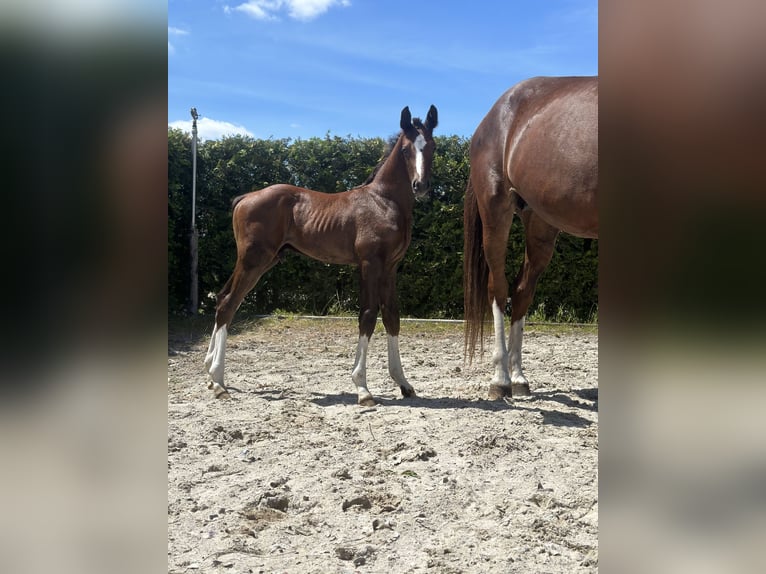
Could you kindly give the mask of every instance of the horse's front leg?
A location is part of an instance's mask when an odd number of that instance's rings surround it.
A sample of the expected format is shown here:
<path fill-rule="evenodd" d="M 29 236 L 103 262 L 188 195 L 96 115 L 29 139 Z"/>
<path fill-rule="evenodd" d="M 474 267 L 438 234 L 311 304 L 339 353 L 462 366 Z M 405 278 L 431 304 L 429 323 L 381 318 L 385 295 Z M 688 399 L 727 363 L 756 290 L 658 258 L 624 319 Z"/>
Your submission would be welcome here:
<path fill-rule="evenodd" d="M 388 364 L 389 374 L 399 387 L 404 397 L 415 397 L 414 389 L 407 380 L 404 374 L 400 356 L 398 340 L 400 329 L 400 317 L 395 283 L 396 273 L 395 268 L 384 276 L 381 285 L 382 317 L 387 334 Z"/>
<path fill-rule="evenodd" d="M 361 305 L 359 317 L 359 337 L 352 375 L 352 380 L 357 388 L 358 396 L 358 404 L 365 406 L 372 406 L 376 404 L 374 399 L 367 387 L 366 377 L 367 365 L 367 355 L 369 343 L 375 328 L 379 304 L 379 292 L 378 279 L 380 275 L 380 266 L 365 260 L 360 266 L 360 272 L 361 278 L 360 282 L 361 294 L 360 299 Z"/>

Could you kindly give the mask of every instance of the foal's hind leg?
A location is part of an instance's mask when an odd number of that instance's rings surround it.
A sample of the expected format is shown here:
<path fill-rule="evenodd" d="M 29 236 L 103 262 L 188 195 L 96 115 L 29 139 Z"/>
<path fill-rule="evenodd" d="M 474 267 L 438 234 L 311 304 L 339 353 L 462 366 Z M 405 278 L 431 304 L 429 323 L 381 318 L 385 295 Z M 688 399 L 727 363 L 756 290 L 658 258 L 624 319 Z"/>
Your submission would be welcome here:
<path fill-rule="evenodd" d="M 414 389 L 407 380 L 404 374 L 401 362 L 398 343 L 398 337 L 400 330 L 400 317 L 395 283 L 396 277 L 396 268 L 385 273 L 381 283 L 381 304 L 382 318 L 387 334 L 388 364 L 389 374 L 399 387 L 404 397 L 412 397 L 416 395 Z"/>
<path fill-rule="evenodd" d="M 215 325 L 205 360 L 205 367 L 211 378 L 208 388 L 212 390 L 216 398 L 228 397 L 229 395 L 223 382 L 224 376 L 225 353 L 228 330 L 234 315 L 247 293 L 253 289 L 262 275 L 278 261 L 275 255 L 265 250 L 257 254 L 250 252 L 244 257 L 239 257 L 233 273 L 217 297 Z"/>
<path fill-rule="evenodd" d="M 530 395 L 529 384 L 523 373 L 521 353 L 524 323 L 526 314 L 533 299 L 537 281 L 551 260 L 559 230 L 551 226 L 530 210 L 526 210 L 521 213 L 525 231 L 525 256 L 523 264 L 516 277 L 511 294 L 511 321 L 508 347 L 509 347 L 511 378 L 514 395 Z"/>
<path fill-rule="evenodd" d="M 215 344 L 216 339 L 217 323 L 216 322 L 206 355 L 204 363 L 206 370 L 209 370 L 212 364 L 214 358 L 216 345 Z M 231 275 L 224 286 L 219 292 L 216 297 L 217 302 L 221 301 L 221 299 L 229 294 L 234 275 Z"/>

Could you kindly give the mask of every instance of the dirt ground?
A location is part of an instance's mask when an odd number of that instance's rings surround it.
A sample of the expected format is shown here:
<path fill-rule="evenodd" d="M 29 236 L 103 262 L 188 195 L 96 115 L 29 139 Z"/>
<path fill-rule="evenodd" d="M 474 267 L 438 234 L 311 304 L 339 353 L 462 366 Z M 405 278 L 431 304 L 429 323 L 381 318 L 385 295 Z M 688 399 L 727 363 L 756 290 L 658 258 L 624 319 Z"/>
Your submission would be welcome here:
<path fill-rule="evenodd" d="M 419 397 L 403 400 L 387 374 L 385 338 L 380 324 L 372 340 L 368 360 L 368 386 L 380 404 L 373 408 L 358 407 L 350 375 L 357 337 L 356 321 L 286 318 L 234 323 L 226 358 L 226 380 L 233 399 L 215 400 L 206 386 L 203 361 L 212 324 L 205 333 L 171 327 L 168 358 L 168 573 L 385 572 L 577 573 L 598 571 L 598 336 L 596 328 L 527 326 L 522 359 L 534 394 L 509 404 L 485 400 L 492 371 L 489 351 L 469 366 L 463 362 L 462 324 L 403 323 L 400 342 L 404 371 Z"/>

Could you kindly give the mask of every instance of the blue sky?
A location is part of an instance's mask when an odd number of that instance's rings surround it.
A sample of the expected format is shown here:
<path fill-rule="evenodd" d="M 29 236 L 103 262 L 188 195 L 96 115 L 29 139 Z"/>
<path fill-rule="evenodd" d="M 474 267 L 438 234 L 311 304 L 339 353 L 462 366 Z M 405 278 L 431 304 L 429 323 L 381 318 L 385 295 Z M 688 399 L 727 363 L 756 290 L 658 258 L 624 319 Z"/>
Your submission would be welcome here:
<path fill-rule="evenodd" d="M 374 0 L 168 0 L 168 120 L 170 125 L 190 131 L 192 105 L 200 113 L 199 132 L 202 139 L 215 139 L 226 133 L 246 133 L 257 138 L 307 138 L 318 136 L 387 137 L 397 132 L 401 108 L 409 106 L 414 116 L 424 117 L 430 104 L 438 106 L 440 122 L 436 134 L 470 136 L 496 99 L 515 82 L 536 75 L 593 75 L 598 73 L 597 0 L 549 0 L 542 2 L 503 0 L 482 1 Z"/>

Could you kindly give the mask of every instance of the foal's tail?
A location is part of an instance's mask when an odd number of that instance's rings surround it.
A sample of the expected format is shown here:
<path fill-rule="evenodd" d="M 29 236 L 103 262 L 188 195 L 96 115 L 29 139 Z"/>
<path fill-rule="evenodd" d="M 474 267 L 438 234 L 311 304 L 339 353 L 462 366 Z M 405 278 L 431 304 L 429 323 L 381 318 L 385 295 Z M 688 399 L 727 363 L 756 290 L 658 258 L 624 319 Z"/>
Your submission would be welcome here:
<path fill-rule="evenodd" d="M 465 196 L 464 205 L 464 315 L 465 322 L 464 341 L 464 353 L 468 358 L 469 363 L 473 361 L 477 339 L 479 339 L 481 352 L 483 352 L 483 342 L 484 320 L 489 310 L 488 293 L 488 284 L 489 270 L 483 253 L 483 227 L 478 208 L 478 204 L 469 175 Z"/>

